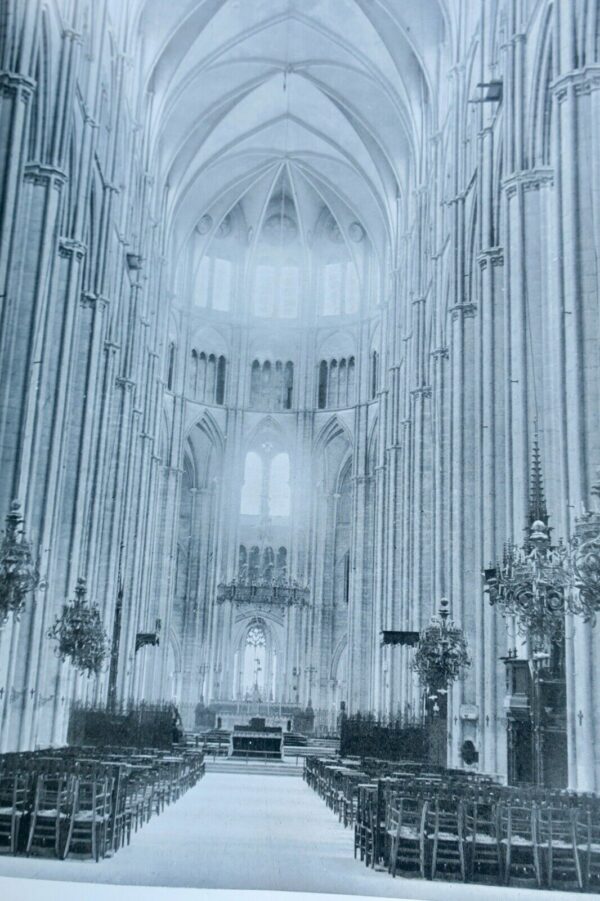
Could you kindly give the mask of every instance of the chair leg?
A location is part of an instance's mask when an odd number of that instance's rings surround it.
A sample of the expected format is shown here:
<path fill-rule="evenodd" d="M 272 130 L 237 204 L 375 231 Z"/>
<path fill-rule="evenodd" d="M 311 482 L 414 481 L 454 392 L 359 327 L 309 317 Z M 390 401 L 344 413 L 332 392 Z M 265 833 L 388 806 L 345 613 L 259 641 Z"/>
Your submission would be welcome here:
<path fill-rule="evenodd" d="M 437 856 L 438 844 L 437 829 L 436 834 L 433 843 L 430 876 L 431 880 L 435 879 L 436 872 L 437 868 Z"/>
<path fill-rule="evenodd" d="M 397 868 L 398 846 L 399 842 L 397 834 L 392 840 L 392 845 L 390 859 L 390 871 L 393 878 L 395 878 Z"/>
<path fill-rule="evenodd" d="M 580 859 L 579 856 L 579 852 L 576 844 L 574 844 L 574 855 L 575 867 L 578 885 L 579 889 L 583 889 L 583 879 Z"/>
<path fill-rule="evenodd" d="M 509 842 L 506 848 L 506 853 L 504 873 L 504 881 L 507 886 L 510 880 L 511 853 L 511 847 Z"/>
<path fill-rule="evenodd" d="M 61 850 L 60 846 L 61 836 L 61 821 L 59 816 L 55 823 L 55 854 L 57 858 L 61 859 Z"/>
<path fill-rule="evenodd" d="M 534 841 L 533 849 L 533 853 L 534 869 L 536 877 L 536 882 L 539 888 L 542 885 L 541 870 L 539 855 L 539 849 L 536 843 Z M 549 869 L 551 866 L 551 862 L 549 862 Z M 549 856 L 551 853 L 549 850 Z"/>
<path fill-rule="evenodd" d="M 71 843 L 74 826 L 74 819 L 75 818 L 71 817 L 63 850 L 61 856 L 62 859 L 66 859 L 69 852 Z"/>
<path fill-rule="evenodd" d="M 35 830 L 36 822 L 36 816 L 35 811 L 32 815 L 26 847 L 26 854 L 29 855 L 31 850 Z"/>

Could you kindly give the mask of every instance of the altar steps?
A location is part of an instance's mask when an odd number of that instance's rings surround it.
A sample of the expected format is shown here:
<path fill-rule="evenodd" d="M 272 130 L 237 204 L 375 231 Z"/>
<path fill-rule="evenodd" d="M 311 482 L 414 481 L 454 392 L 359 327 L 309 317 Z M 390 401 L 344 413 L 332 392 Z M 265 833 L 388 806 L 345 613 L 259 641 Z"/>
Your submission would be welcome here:
<path fill-rule="evenodd" d="M 205 761 L 205 773 L 221 773 L 268 776 L 288 776 L 301 777 L 303 772 L 303 766 L 283 761 L 255 761 L 247 762 L 239 759 L 222 757 L 213 758 L 207 757 Z"/>

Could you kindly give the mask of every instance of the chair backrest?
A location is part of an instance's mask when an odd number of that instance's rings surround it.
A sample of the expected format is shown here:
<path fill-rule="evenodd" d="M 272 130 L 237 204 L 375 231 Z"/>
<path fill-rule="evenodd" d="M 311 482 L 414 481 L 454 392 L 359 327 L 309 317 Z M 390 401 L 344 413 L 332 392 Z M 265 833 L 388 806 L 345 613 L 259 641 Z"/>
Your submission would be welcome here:
<path fill-rule="evenodd" d="M 11 807 L 15 812 L 24 812 L 29 805 L 32 779 L 30 770 L 24 767 L 0 772 L 0 807 L 5 808 Z"/>
<path fill-rule="evenodd" d="M 577 840 L 577 809 L 567 804 L 562 804 L 554 802 L 537 805 L 537 812 L 535 823 L 537 837 L 540 842 L 552 844 L 570 844 L 575 845 Z"/>
<path fill-rule="evenodd" d="M 113 777 L 104 768 L 97 768 L 93 770 L 79 772 L 76 779 L 74 811 L 76 816 L 83 814 L 90 816 L 92 820 L 108 816 L 111 811 L 114 782 Z"/>
<path fill-rule="evenodd" d="M 71 812 L 73 806 L 75 783 L 74 774 L 63 767 L 54 772 L 38 773 L 36 784 L 36 810 L 43 811 Z"/>

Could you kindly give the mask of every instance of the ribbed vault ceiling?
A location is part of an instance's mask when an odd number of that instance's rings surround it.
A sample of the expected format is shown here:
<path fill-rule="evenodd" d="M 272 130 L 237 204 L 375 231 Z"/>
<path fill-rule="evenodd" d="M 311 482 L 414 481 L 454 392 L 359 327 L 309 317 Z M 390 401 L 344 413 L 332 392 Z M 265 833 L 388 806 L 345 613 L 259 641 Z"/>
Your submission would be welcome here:
<path fill-rule="evenodd" d="M 442 0 L 239 0 L 146 0 L 139 9 L 139 28 L 143 35 L 144 78 L 153 98 L 150 152 L 168 189 L 168 211 L 176 246 L 180 247 L 206 213 L 217 224 L 236 203 L 261 183 L 266 194 L 283 161 L 317 192 L 336 217 L 354 217 L 363 223 L 375 248 L 392 235 L 397 193 L 403 194 L 412 167 L 418 166 L 419 151 L 428 124 L 423 117 L 432 114 L 431 100 L 441 57 L 448 45 L 449 24 Z"/>

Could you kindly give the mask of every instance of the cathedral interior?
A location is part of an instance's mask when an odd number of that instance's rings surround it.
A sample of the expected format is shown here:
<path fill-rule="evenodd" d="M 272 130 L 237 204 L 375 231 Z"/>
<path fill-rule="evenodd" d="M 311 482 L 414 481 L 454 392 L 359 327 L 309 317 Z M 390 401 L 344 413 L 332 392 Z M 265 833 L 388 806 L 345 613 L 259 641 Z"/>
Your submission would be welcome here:
<path fill-rule="evenodd" d="M 0 23 L 0 514 L 7 523 L 0 582 L 0 753 L 66 746 L 72 709 L 174 704 L 186 735 L 207 724 L 229 731 L 258 715 L 269 725 L 324 740 L 338 735 L 342 719 L 409 724 L 441 720 L 443 764 L 501 780 L 597 794 L 600 786 L 600 489 L 600 315 L 600 8 L 594 0 L 143 0 L 2 0 Z M 83 671 L 52 640 L 52 626 L 74 596 L 100 621 L 106 642 L 104 665 Z M 416 642 L 432 622 L 460 636 L 469 658 L 437 694 L 427 695 L 414 663 Z M 8 589 L 9 552 L 29 548 L 31 589 L 17 602 Z"/>

